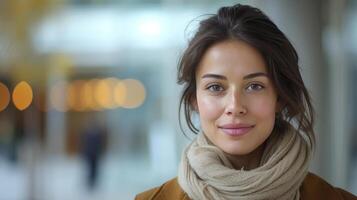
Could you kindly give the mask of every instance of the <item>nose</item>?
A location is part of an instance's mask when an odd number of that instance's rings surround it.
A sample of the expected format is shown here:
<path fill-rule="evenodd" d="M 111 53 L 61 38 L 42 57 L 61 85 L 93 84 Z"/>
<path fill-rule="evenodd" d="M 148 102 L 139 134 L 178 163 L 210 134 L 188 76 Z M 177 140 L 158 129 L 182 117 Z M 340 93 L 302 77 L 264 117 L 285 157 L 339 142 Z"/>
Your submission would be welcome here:
<path fill-rule="evenodd" d="M 242 95 L 238 92 L 232 91 L 227 97 L 227 101 L 225 113 L 228 115 L 237 116 L 241 115 L 245 115 L 247 113 L 247 109 L 243 102 L 244 102 L 243 99 Z"/>

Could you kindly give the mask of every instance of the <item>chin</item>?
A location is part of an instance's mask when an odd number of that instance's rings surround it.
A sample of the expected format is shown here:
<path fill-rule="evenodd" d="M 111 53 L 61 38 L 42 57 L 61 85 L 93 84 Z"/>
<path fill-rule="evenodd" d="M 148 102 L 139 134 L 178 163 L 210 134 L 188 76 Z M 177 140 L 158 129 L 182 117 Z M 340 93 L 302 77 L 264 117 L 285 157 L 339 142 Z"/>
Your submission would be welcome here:
<path fill-rule="evenodd" d="M 246 155 L 254 151 L 255 148 L 245 147 L 239 144 L 233 144 L 227 145 L 227 144 L 225 145 L 219 145 L 218 147 L 223 151 L 228 154 L 233 155 L 239 155 L 241 156 Z"/>

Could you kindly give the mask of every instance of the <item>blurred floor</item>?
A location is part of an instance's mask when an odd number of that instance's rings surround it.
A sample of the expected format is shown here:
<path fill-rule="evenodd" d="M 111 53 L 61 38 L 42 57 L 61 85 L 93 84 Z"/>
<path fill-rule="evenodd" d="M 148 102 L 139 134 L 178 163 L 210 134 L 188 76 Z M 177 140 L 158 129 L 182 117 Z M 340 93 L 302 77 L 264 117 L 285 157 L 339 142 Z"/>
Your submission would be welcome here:
<path fill-rule="evenodd" d="M 27 186 L 27 170 L 23 167 L 14 166 L 3 160 L 0 161 L 0 180 L 7 180 L 0 183 L 1 193 L 0 200 L 24 200 L 28 199 L 41 200 L 122 200 L 134 199 L 134 195 L 151 187 L 154 176 L 158 184 L 173 176 L 169 175 L 162 177 L 156 175 L 147 170 L 148 164 L 144 161 L 139 161 L 145 159 L 131 158 L 106 157 L 102 163 L 101 177 L 99 179 L 98 186 L 94 191 L 90 191 L 86 188 L 85 177 L 86 174 L 82 160 L 79 158 L 65 159 L 66 158 L 45 159 L 37 163 L 37 174 L 42 174 L 36 177 L 35 197 L 30 199 L 27 195 L 29 194 Z"/>

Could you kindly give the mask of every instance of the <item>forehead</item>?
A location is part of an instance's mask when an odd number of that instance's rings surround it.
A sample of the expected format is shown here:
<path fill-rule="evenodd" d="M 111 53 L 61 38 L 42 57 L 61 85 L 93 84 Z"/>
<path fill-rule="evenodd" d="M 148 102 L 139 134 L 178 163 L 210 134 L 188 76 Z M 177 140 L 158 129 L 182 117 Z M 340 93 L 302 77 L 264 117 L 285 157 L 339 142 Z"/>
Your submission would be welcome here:
<path fill-rule="evenodd" d="M 196 75 L 201 75 L 205 73 L 217 73 L 221 74 L 227 73 L 231 75 L 243 75 L 251 73 L 262 72 L 266 73 L 267 71 L 265 62 L 260 52 L 253 47 L 247 43 L 239 40 L 228 40 L 215 44 L 208 49 L 203 56 L 196 72 Z"/>

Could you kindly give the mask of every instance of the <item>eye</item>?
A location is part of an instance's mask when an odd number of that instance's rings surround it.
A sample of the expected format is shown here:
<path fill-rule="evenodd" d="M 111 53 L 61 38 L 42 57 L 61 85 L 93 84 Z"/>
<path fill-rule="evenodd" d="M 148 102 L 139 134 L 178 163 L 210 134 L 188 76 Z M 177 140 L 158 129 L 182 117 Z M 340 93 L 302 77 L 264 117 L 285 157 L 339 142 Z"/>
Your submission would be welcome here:
<path fill-rule="evenodd" d="M 209 85 L 207 88 L 207 90 L 211 91 L 212 92 L 218 92 L 223 91 L 223 87 L 217 84 L 211 84 L 213 85 Z"/>
<path fill-rule="evenodd" d="M 246 89 L 248 91 L 259 91 L 265 88 L 263 87 L 265 86 L 263 86 L 259 84 L 253 83 L 254 84 L 250 84 Z"/>

